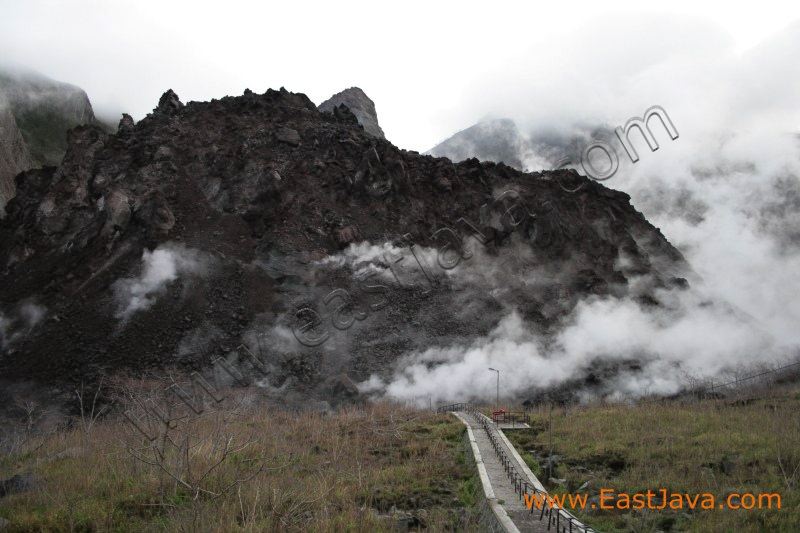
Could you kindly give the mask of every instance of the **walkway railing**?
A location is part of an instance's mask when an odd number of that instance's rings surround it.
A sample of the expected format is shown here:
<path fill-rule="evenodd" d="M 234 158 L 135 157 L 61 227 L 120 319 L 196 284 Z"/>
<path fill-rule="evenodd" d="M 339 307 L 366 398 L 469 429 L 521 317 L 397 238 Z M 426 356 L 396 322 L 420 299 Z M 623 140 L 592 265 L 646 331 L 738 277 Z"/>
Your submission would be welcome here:
<path fill-rule="evenodd" d="M 475 407 L 470 403 L 455 403 L 437 407 L 436 413 L 445 413 L 455 411 L 460 411 L 471 412 Z"/>
<path fill-rule="evenodd" d="M 496 424 L 509 424 L 513 426 L 519 425 L 523 426 L 530 423 L 530 417 L 528 412 L 515 412 L 497 411 L 492 413 L 492 421 Z"/>
<path fill-rule="evenodd" d="M 539 520 L 548 519 L 548 530 L 554 526 L 556 533 L 597 533 L 594 529 L 582 523 L 572 514 L 555 503 L 546 491 L 541 490 L 532 484 L 527 475 L 519 473 L 517 460 L 510 453 L 507 447 L 498 435 L 498 430 L 495 423 L 469 403 L 459 403 L 442 406 L 436 410 L 440 412 L 461 411 L 470 412 L 480 423 L 512 484 L 520 499 L 527 502 L 537 501 L 541 503 L 541 509 L 537 509 L 534 505 L 530 505 L 530 512 L 539 511 Z"/>

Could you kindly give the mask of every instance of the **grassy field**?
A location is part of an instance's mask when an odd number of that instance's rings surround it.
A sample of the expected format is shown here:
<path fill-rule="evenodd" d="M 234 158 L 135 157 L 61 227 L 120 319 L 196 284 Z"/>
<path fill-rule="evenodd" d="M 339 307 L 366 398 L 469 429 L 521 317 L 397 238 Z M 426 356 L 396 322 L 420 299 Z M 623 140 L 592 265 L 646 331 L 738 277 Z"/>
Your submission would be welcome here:
<path fill-rule="evenodd" d="M 108 416 L 93 423 L 90 415 L 76 421 L 73 428 L 22 440 L 0 459 L 0 480 L 22 472 L 32 474 L 33 488 L 0 498 L 0 517 L 10 521 L 8 531 L 386 531 L 409 528 L 442 531 L 474 530 L 477 526 L 476 500 L 481 494 L 475 469 L 463 450 L 464 427 L 453 417 L 383 405 L 340 410 L 333 414 L 295 413 L 269 408 L 240 395 L 198 415 L 189 410 L 170 427 L 147 415 L 140 424 L 155 437 L 152 442 L 120 416 Z"/>
<path fill-rule="evenodd" d="M 530 430 L 507 431 L 507 435 L 534 471 L 554 493 L 581 492 L 597 497 L 601 487 L 629 493 L 666 488 L 669 492 L 692 493 L 711 493 L 721 500 L 732 492 L 780 492 L 782 509 L 714 510 L 600 510 L 575 513 L 601 531 L 800 531 L 800 390 L 792 385 L 756 395 L 741 395 L 737 398 L 649 403 L 633 406 L 599 404 L 568 410 L 555 408 L 552 417 L 552 445 L 554 457 L 550 462 L 549 408 L 534 411 Z"/>
<path fill-rule="evenodd" d="M 464 427 L 453 417 L 384 404 L 342 409 L 332 413 L 293 412 L 268 406 L 251 390 L 228 391 L 225 401 L 205 403 L 200 414 L 179 403 L 166 404 L 153 391 L 162 387 L 120 388 L 115 412 L 96 418 L 87 404 L 85 415 L 73 418 L 69 426 L 42 434 L 22 427 L 0 433 L 0 480 L 22 474 L 29 486 L 0 498 L 0 518 L 8 520 L 7 531 L 389 531 L 393 530 L 478 531 L 478 502 L 482 495 L 472 460 L 464 451 Z M 600 531 L 800 531 L 800 388 L 785 386 L 729 399 L 654 402 L 633 406 L 601 404 L 552 411 L 553 433 L 548 432 L 549 408 L 533 410 L 532 429 L 506 432 L 536 474 L 553 493 L 580 492 L 596 498 L 601 487 L 631 493 L 663 489 L 683 493 L 711 493 L 721 500 L 730 492 L 780 492 L 782 509 L 727 510 L 589 511 L 575 513 Z M 120 414 L 126 408 L 141 430 Z M 172 422 L 160 421 L 157 410 Z"/>

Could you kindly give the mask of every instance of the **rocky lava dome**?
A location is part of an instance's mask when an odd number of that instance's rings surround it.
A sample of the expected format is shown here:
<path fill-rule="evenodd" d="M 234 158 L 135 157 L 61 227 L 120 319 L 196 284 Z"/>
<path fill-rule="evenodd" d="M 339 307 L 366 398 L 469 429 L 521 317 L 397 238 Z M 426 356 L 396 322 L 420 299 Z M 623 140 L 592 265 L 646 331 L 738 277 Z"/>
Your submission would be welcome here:
<path fill-rule="evenodd" d="M 391 376 L 408 352 L 485 335 L 513 310 L 527 329 L 546 340 L 583 297 L 634 297 L 648 305 L 658 305 L 657 288 L 682 288 L 689 270 L 680 253 L 630 203 L 629 196 L 568 171 L 523 173 L 508 166 L 471 159 L 458 163 L 399 149 L 383 138 L 368 134 L 344 104 L 322 113 L 305 95 L 281 90 L 183 105 L 173 91 L 166 92 L 153 112 L 137 123 L 126 115 L 113 135 L 92 124 L 71 129 L 62 165 L 23 172 L 16 177 L 16 196 L 8 203 L 0 232 L 0 301 L 1 369 L 5 379 L 70 384 L 118 371 L 133 374 L 173 368 L 206 370 L 221 356 L 266 388 L 326 399 L 357 395 L 354 385 L 374 374 Z M 268 372 L 256 375 L 247 352 L 258 355 Z"/>

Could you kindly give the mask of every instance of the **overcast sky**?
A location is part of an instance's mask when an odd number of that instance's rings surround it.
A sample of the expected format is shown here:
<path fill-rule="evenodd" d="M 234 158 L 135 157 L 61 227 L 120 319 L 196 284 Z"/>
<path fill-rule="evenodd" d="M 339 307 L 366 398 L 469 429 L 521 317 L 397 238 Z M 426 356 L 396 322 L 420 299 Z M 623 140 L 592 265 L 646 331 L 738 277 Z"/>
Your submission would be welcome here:
<path fill-rule="evenodd" d="M 630 82 L 631 76 L 676 54 L 746 54 L 750 48 L 783 32 L 800 17 L 800 2 L 669 1 L 645 9 L 642 2 L 393 2 L 201 2 L 77 0 L 71 2 L 0 0 L 0 60 L 23 64 L 49 76 L 84 87 L 99 113 L 131 112 L 138 119 L 152 109 L 163 91 L 172 87 L 184 101 L 241 94 L 246 87 L 258 92 L 281 87 L 307 94 L 316 104 L 349 85 L 361 86 L 376 103 L 381 124 L 388 138 L 400 147 L 422 151 L 484 116 L 505 112 L 526 112 L 520 106 L 542 109 L 571 105 L 590 106 L 594 99 L 591 77 L 602 71 L 605 93 L 616 91 L 614 83 Z M 559 90 L 535 91 L 549 79 L 565 85 L 575 80 L 581 88 L 567 102 L 559 99 Z M 613 105 L 607 118 L 622 121 L 641 112 L 638 101 Z M 693 80 L 687 78 L 658 94 L 641 94 L 642 103 L 668 105 L 668 95 Z M 513 111 L 501 106 L 513 91 Z M 526 88 L 531 87 L 531 102 L 523 101 Z M 621 79 L 609 84 L 615 72 Z"/>

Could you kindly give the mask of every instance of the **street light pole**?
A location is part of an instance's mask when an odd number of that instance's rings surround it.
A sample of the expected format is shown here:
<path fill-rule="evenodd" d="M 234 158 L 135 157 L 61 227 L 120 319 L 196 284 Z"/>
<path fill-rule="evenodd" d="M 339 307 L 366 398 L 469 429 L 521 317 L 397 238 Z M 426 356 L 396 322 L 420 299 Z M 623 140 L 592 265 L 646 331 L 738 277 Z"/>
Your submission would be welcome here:
<path fill-rule="evenodd" d="M 496 388 L 496 402 L 495 409 L 496 411 L 499 407 L 499 387 L 500 375 L 500 371 L 496 369 L 490 367 L 489 370 L 497 373 Z"/>

